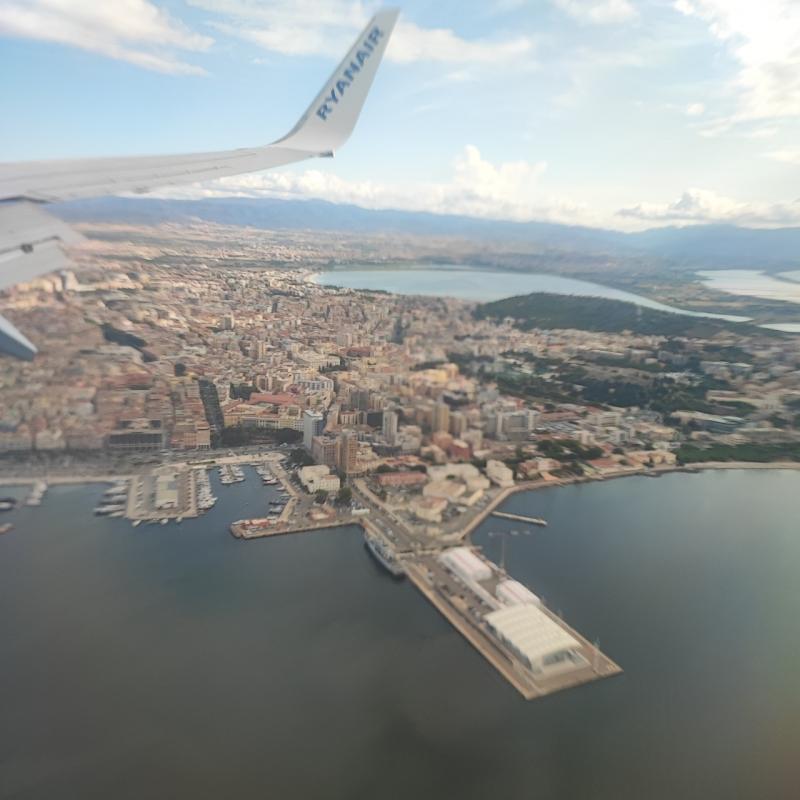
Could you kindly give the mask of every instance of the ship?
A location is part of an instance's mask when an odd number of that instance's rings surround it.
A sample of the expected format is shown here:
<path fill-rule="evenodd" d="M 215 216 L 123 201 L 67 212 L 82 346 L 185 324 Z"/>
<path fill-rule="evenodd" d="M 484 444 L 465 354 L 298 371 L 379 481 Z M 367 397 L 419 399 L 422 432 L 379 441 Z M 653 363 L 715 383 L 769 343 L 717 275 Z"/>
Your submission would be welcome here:
<path fill-rule="evenodd" d="M 394 578 L 402 578 L 405 574 L 403 567 L 396 558 L 393 552 L 385 545 L 383 541 L 375 537 L 371 536 L 365 531 L 364 534 L 364 542 L 365 546 L 379 564 L 391 574 Z"/>
<path fill-rule="evenodd" d="M 6 523 L 0 524 L 0 535 L 5 534 L 13 530 L 13 523 Z"/>

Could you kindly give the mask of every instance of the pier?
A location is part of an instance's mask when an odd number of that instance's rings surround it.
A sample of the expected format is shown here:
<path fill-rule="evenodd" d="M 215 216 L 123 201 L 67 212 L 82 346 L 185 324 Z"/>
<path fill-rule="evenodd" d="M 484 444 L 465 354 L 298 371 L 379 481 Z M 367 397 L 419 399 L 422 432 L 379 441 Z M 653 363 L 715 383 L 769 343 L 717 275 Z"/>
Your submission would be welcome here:
<path fill-rule="evenodd" d="M 466 594 L 469 590 L 453 581 L 434 556 L 415 556 L 402 559 L 407 577 L 416 587 L 453 626 L 526 700 L 534 700 L 570 688 L 621 674 L 623 670 L 600 650 L 551 611 L 543 606 L 539 607 L 541 612 L 577 642 L 576 655 L 577 663 L 564 670 L 559 669 L 537 674 L 528 669 L 519 656 L 493 633 L 482 617 L 470 613 L 470 605 L 474 599 L 467 599 Z M 496 572 L 497 566 L 487 561 Z"/>
<path fill-rule="evenodd" d="M 505 519 L 522 522 L 542 527 L 546 527 L 548 523 L 545 519 L 537 517 L 533 517 L 520 514 L 497 511 L 491 512 L 492 516 Z"/>

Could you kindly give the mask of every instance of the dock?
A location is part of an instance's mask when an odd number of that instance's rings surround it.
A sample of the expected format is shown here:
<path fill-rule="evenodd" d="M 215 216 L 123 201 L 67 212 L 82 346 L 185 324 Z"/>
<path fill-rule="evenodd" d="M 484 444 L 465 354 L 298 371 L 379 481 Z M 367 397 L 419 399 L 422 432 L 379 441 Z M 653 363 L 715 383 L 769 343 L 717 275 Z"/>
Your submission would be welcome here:
<path fill-rule="evenodd" d="M 622 674 L 620 666 L 551 610 L 535 594 L 512 579 L 502 566 L 489 561 L 479 549 L 469 544 L 469 535 L 479 524 L 491 516 L 531 525 L 547 526 L 543 518 L 497 510 L 512 494 L 553 484 L 543 481 L 522 482 L 494 493 L 486 507 L 465 521 L 462 530 L 437 538 L 423 535 L 406 525 L 356 479 L 353 492 L 363 504 L 363 514 L 316 509 L 293 487 L 288 475 L 276 464 L 273 470 L 290 498 L 280 517 L 264 517 L 238 520 L 229 527 L 232 536 L 247 540 L 321 531 L 354 524 L 385 547 L 388 556 L 432 605 L 465 638 L 522 697 L 529 701 L 567 689 Z M 472 571 L 459 571 L 464 558 L 471 559 Z"/>
<path fill-rule="evenodd" d="M 491 634 L 484 623 L 470 616 L 464 603 L 459 598 L 444 594 L 430 576 L 437 567 L 435 558 L 414 556 L 402 560 L 407 577 L 416 587 L 471 645 L 527 700 L 534 700 L 561 691 L 621 674 L 623 670 L 597 647 L 548 609 L 541 607 L 541 611 L 566 632 L 580 642 L 578 651 L 583 663 L 575 668 L 536 676 L 495 636 Z"/>
<path fill-rule="evenodd" d="M 290 526 L 276 524 L 274 520 L 266 518 L 256 518 L 236 521 L 230 525 L 230 532 L 235 538 L 248 539 L 266 538 L 306 532 L 319 531 L 347 525 L 354 523 L 346 520 L 333 522 L 329 520 L 314 522 L 306 522 L 302 524 Z"/>
<path fill-rule="evenodd" d="M 522 522 L 542 527 L 546 527 L 548 523 L 545 519 L 538 517 L 533 517 L 525 515 L 499 511 L 492 511 L 491 515 L 495 517 Z"/>

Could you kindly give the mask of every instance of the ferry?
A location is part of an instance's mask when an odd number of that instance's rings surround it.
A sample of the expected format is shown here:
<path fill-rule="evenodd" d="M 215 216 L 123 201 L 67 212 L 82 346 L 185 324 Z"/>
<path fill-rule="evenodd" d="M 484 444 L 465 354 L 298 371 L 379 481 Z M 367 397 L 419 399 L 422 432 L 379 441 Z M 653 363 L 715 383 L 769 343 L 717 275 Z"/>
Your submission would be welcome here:
<path fill-rule="evenodd" d="M 394 578 L 401 578 L 405 575 L 405 571 L 392 552 L 380 539 L 370 536 L 365 530 L 364 535 L 364 542 L 366 547 L 379 564 L 391 574 Z"/>
<path fill-rule="evenodd" d="M 15 498 L 8 497 L 10 498 L 0 498 L 0 511 L 8 511 L 13 510 L 16 506 L 17 502 Z"/>

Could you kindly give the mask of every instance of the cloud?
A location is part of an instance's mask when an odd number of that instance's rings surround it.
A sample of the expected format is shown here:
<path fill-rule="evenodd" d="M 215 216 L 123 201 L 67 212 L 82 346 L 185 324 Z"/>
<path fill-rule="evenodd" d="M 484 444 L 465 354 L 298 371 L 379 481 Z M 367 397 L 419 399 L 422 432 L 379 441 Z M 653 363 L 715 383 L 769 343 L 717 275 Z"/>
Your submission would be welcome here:
<path fill-rule="evenodd" d="M 182 61 L 173 54 L 171 50 L 203 51 L 212 45 L 214 39 L 193 32 L 181 22 L 148 0 L 116 0 L 109 2 L 94 0 L 0 0 L 0 35 L 40 40 L 76 47 L 147 69 L 170 74 L 205 74 L 202 68 Z"/>
<path fill-rule="evenodd" d="M 779 150 L 771 151 L 765 154 L 767 158 L 780 162 L 788 164 L 800 166 L 800 149 L 783 149 Z"/>
<path fill-rule="evenodd" d="M 800 202 L 771 204 L 763 203 L 745 203 L 718 194 L 714 191 L 696 188 L 686 190 L 678 199 L 668 203 L 642 203 L 629 208 L 621 209 L 618 213 L 619 217 L 654 223 L 690 224 L 709 223 L 724 223 L 756 227 L 776 227 L 800 224 Z"/>
<path fill-rule="evenodd" d="M 400 19 L 387 49 L 387 59 L 402 63 L 421 61 L 435 61 L 447 63 L 476 64 L 486 64 L 508 62 L 530 53 L 533 48 L 532 40 L 524 36 L 494 42 L 485 40 L 465 40 L 449 29 L 426 29 Z"/>
<path fill-rule="evenodd" d="M 249 41 L 265 49 L 287 55 L 341 55 L 358 31 L 366 25 L 371 13 L 365 4 L 356 0 L 207 0 L 186 0 L 189 4 L 222 18 L 213 20 L 210 24 L 222 33 Z M 432 61 L 453 64 L 483 64 L 508 62 L 530 54 L 535 46 L 529 37 L 520 35 L 503 39 L 465 39 L 448 28 L 424 28 L 400 16 L 386 53 L 386 59 L 401 63 Z"/>
<path fill-rule="evenodd" d="M 697 102 L 688 105 L 685 110 L 686 115 L 694 117 L 703 115 L 705 111 L 705 104 Z"/>
<path fill-rule="evenodd" d="M 313 169 L 298 173 L 289 171 L 275 171 L 225 178 L 209 183 L 162 192 L 157 196 L 187 199 L 230 196 L 249 197 L 276 197 L 288 199 L 321 199 L 336 203 L 348 203 L 371 209 L 396 209 L 519 221 L 546 220 L 572 223 L 598 221 L 590 215 L 586 207 L 562 198 L 545 196 L 540 187 L 540 180 L 547 168 L 546 162 L 515 161 L 496 164 L 484 158 L 475 146 L 467 145 L 453 161 L 451 175 L 446 182 L 411 182 L 392 184 L 369 181 L 348 181 L 335 174 Z"/>
<path fill-rule="evenodd" d="M 581 23 L 598 24 L 616 24 L 630 21 L 638 16 L 638 12 L 629 0 L 552 0 L 557 7 Z"/>
<path fill-rule="evenodd" d="M 708 24 L 711 34 L 727 45 L 739 68 L 731 87 L 737 95 L 737 109 L 727 120 L 719 121 L 710 130 L 710 136 L 727 131 L 731 125 L 758 120 L 776 119 L 800 116 L 800 3 L 794 0 L 676 0 L 673 6 L 683 14 L 699 18 Z"/>

